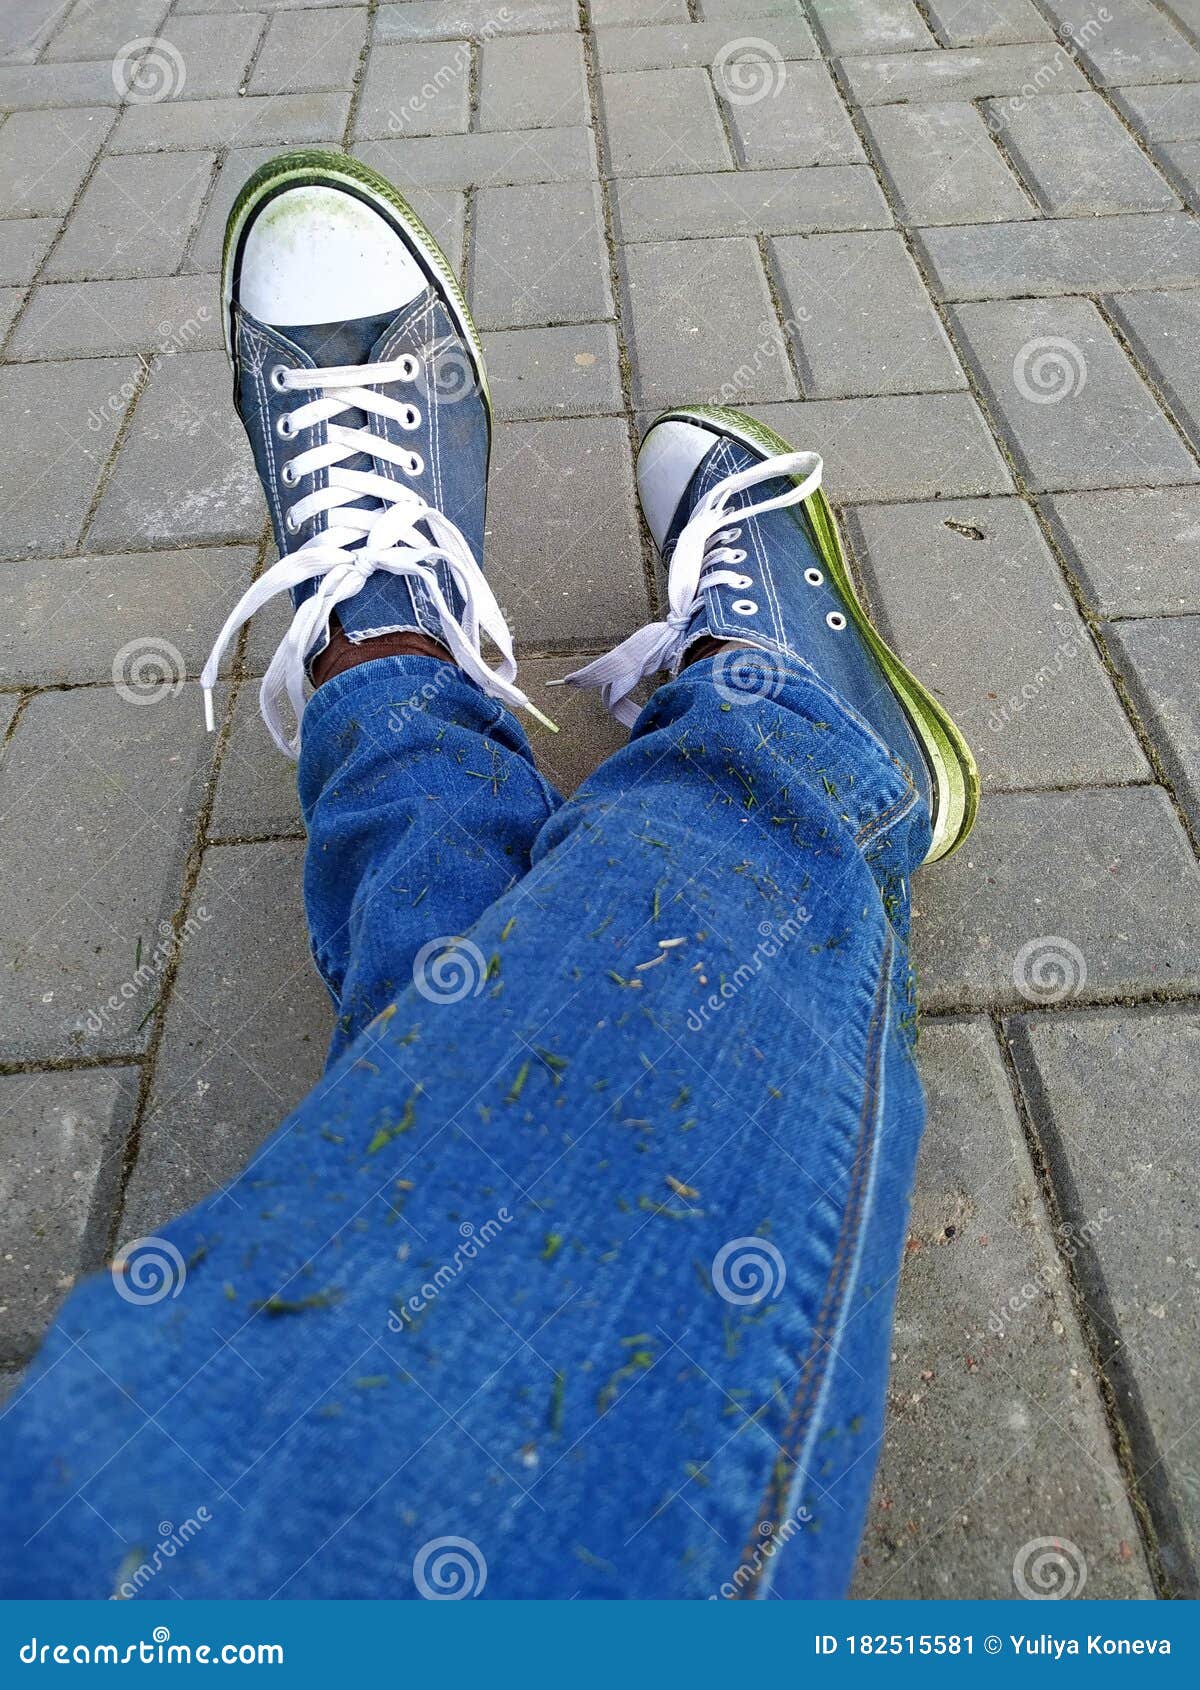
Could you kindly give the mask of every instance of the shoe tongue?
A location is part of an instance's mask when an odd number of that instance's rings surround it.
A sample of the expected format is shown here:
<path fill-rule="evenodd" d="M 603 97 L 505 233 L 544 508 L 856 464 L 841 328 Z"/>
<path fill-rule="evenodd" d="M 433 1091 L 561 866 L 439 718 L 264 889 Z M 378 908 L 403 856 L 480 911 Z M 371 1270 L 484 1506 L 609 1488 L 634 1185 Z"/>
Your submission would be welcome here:
<path fill-rule="evenodd" d="M 343 322 L 305 326 L 290 325 L 281 331 L 313 360 L 318 367 L 361 364 L 370 361 L 376 344 L 394 321 L 396 314 L 394 309 L 384 313 Z M 351 409 L 335 419 L 339 426 L 359 429 L 370 425 L 371 419 L 361 410 Z M 356 453 L 341 464 L 341 468 L 370 472 L 375 469 L 374 461 L 364 453 Z M 379 502 L 367 494 L 353 501 L 353 508 L 374 509 Z M 336 523 L 336 513 L 332 513 L 332 520 Z"/>

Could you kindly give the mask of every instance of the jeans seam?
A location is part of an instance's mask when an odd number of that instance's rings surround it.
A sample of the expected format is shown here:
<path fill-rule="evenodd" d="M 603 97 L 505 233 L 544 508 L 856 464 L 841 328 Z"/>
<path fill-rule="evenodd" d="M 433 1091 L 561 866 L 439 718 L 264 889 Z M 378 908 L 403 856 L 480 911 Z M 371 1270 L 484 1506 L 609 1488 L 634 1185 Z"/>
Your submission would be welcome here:
<path fill-rule="evenodd" d="M 777 1473 L 780 1460 L 797 1466 L 796 1454 L 808 1430 L 825 1375 L 830 1349 L 825 1335 L 836 1327 L 859 1235 L 864 1199 L 869 1182 L 865 1175 L 871 1164 L 877 1121 L 878 1074 L 884 1047 L 882 1031 L 885 1024 L 894 945 L 889 931 L 885 936 L 867 1041 L 867 1061 L 861 1118 L 846 1209 L 800 1382 L 787 1423 L 779 1441 L 780 1455 L 758 1508 L 752 1532 L 743 1551 L 741 1565 L 752 1564 L 756 1569 L 745 1593 L 753 1600 L 765 1562 L 756 1558 L 765 1536 L 761 1527 L 772 1522 L 782 1487 Z"/>

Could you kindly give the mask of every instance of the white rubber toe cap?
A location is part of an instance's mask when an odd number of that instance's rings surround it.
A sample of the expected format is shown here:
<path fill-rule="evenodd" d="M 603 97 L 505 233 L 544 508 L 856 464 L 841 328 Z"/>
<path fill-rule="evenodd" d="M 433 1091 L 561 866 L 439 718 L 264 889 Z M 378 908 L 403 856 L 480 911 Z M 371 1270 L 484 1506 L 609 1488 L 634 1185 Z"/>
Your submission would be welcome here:
<path fill-rule="evenodd" d="M 241 303 L 259 322 L 279 326 L 336 323 L 398 310 L 419 295 L 427 285 L 426 276 L 398 234 L 379 213 L 353 195 L 323 184 L 292 188 L 272 198 L 254 220 L 243 245 L 238 292 Z"/>
<path fill-rule="evenodd" d="M 643 441 L 637 460 L 637 482 L 642 511 L 657 545 L 661 548 L 674 516 L 699 464 L 720 438 L 710 430 L 683 420 L 669 420 L 651 427 Z"/>

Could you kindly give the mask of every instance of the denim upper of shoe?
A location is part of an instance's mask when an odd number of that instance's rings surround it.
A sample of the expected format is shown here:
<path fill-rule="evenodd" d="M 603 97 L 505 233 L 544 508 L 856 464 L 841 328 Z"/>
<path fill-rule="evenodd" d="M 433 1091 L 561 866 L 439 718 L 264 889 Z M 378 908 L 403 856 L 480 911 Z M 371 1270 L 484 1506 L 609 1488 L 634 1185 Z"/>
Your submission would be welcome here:
<path fill-rule="evenodd" d="M 739 567 L 749 583 L 741 589 L 722 584 L 703 587 L 702 602 L 688 626 L 684 650 L 706 637 L 744 641 L 780 654 L 813 673 L 867 724 L 911 774 L 923 795 L 928 798 L 931 781 L 924 754 L 894 689 L 855 624 L 842 593 L 828 575 L 802 504 L 787 506 L 738 521 L 736 512 L 784 494 L 789 484 L 782 478 L 758 483 L 729 497 L 730 520 L 724 532 L 739 531 L 731 543 L 747 554 Z M 763 462 L 760 456 L 730 436 L 722 436 L 699 464 L 662 543 L 664 562 L 669 565 L 674 545 L 699 500 L 728 477 Z"/>
<path fill-rule="evenodd" d="M 337 420 L 341 426 L 366 428 L 415 453 L 423 462 L 415 475 L 387 459 L 359 454 L 344 460 L 341 467 L 375 472 L 410 487 L 459 527 L 479 562 L 482 558 L 490 422 L 469 348 L 439 293 L 431 286 L 396 312 L 339 323 L 283 329 L 260 322 L 236 300 L 232 308 L 235 403 L 245 425 L 269 506 L 276 545 L 283 557 L 328 527 L 331 513 L 318 511 L 290 533 L 286 525 L 286 510 L 302 495 L 327 484 L 327 470 L 318 470 L 291 489 L 280 480 L 285 465 L 297 455 L 328 440 L 325 422 L 284 436 L 279 421 L 313 395 L 274 387 L 270 376 L 278 365 L 288 370 L 418 359 L 415 381 L 371 384 L 372 390 L 417 407 L 421 420 L 413 430 L 382 416 L 347 410 Z M 376 571 L 355 595 L 338 604 L 338 620 L 351 639 L 392 631 L 418 631 L 437 638 L 440 623 L 425 586 L 413 577 Z M 436 564 L 440 588 L 457 616 L 463 600 L 445 563 Z M 297 606 L 312 594 L 316 583 L 307 580 L 291 592 Z"/>

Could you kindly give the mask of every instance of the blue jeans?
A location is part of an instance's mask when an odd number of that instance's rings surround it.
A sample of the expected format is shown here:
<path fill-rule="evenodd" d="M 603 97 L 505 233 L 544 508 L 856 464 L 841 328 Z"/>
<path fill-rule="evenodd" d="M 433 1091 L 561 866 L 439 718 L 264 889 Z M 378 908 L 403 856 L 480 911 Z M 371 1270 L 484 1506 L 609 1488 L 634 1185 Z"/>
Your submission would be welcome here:
<path fill-rule="evenodd" d="M 809 673 L 789 674 L 770 697 L 740 699 L 701 660 L 655 694 L 626 745 L 564 803 L 539 775 L 517 722 L 448 664 L 410 656 L 377 660 L 321 687 L 306 714 L 300 784 L 310 838 L 305 882 L 314 954 L 340 1012 L 326 1075 L 236 1180 L 71 1295 L 5 1420 L 2 1595 L 575 1597 L 838 1596 L 848 1589 L 881 1434 L 892 1308 L 924 1105 L 912 1058 L 914 999 L 907 945 L 908 879 L 930 839 L 926 806 L 880 742 Z"/>

